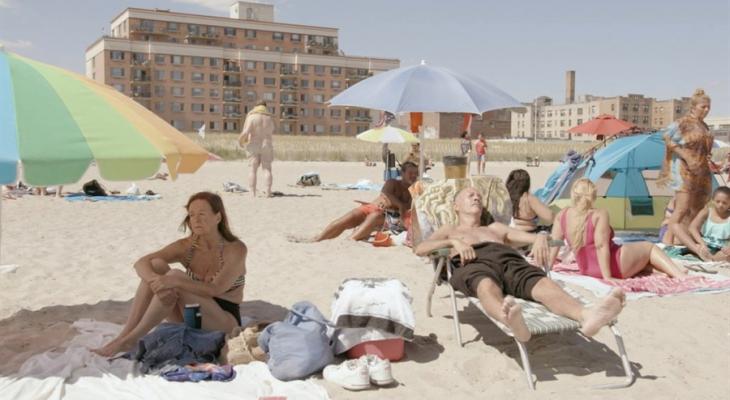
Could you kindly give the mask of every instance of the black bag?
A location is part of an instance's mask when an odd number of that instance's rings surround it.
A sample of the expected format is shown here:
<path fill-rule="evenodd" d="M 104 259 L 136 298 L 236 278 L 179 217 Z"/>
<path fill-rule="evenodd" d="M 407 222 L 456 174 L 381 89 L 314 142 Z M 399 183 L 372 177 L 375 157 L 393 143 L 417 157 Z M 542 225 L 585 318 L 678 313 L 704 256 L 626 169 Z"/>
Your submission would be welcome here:
<path fill-rule="evenodd" d="M 84 184 L 82 188 L 83 192 L 88 196 L 106 196 L 108 195 L 104 189 L 97 180 L 94 179 Z"/>

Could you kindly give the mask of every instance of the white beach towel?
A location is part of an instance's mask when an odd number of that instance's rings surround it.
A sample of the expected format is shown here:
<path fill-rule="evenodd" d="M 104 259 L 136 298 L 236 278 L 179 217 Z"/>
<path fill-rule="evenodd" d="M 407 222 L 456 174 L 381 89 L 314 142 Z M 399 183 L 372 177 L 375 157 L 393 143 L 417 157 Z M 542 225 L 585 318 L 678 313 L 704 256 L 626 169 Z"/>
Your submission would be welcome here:
<path fill-rule="evenodd" d="M 373 328 L 397 335 L 407 340 L 412 340 L 414 336 L 415 318 L 411 307 L 412 297 L 407 286 L 397 279 L 379 278 L 365 278 L 363 279 L 346 279 L 340 286 L 335 294 L 331 307 L 331 320 L 337 327 L 348 328 Z"/>
<path fill-rule="evenodd" d="M 158 376 L 137 374 L 133 361 L 122 359 L 110 361 L 93 353 L 88 349 L 98 347 L 112 338 L 122 329 L 120 325 L 89 320 L 80 320 L 72 324 L 80 333 L 67 343 L 66 348 L 33 356 L 25 362 L 17 374 L 9 377 L 0 377 L 0 399 L 28 399 L 41 400 L 70 399 L 208 399 L 257 399 L 263 396 L 284 396 L 289 399 L 321 400 L 329 398 L 325 389 L 316 383 L 309 381 L 282 382 L 273 377 L 264 363 L 258 362 L 235 366 L 236 378 L 228 382 L 169 382 Z"/>

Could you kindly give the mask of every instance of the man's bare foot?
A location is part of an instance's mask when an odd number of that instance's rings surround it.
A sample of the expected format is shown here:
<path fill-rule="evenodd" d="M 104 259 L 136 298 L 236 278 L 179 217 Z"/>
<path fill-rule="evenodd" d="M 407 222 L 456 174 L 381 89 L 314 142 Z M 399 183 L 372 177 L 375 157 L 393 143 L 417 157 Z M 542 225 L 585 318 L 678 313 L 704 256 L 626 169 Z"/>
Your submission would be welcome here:
<path fill-rule="evenodd" d="M 592 337 L 604 326 L 614 321 L 625 305 L 625 294 L 621 288 L 614 288 L 609 295 L 603 298 L 600 303 L 593 307 L 584 310 L 584 317 L 582 322 L 581 331 L 585 336 Z"/>
<path fill-rule="evenodd" d="M 512 331 L 515 338 L 521 342 L 527 342 L 531 338 L 531 334 L 522 316 L 522 309 L 521 307 L 512 296 L 507 296 L 503 299 L 502 308 L 503 317 L 507 325 Z"/>
<path fill-rule="evenodd" d="M 124 338 L 118 337 L 113 340 L 102 347 L 97 349 L 92 349 L 91 351 L 103 357 L 111 357 L 121 352 L 129 350 L 132 347 L 124 341 Z"/>

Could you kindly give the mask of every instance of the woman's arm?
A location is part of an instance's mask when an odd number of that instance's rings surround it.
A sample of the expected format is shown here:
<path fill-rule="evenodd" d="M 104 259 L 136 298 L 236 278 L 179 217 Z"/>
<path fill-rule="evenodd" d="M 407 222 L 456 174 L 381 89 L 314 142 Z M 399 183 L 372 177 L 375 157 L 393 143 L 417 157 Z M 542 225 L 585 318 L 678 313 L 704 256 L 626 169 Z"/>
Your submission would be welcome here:
<path fill-rule="evenodd" d="M 163 259 L 168 265 L 182 261 L 186 250 L 185 239 L 180 239 L 155 252 L 146 255 L 140 258 L 133 266 L 138 276 L 145 282 L 149 282 L 159 277 L 161 275 L 154 271 L 152 265 L 152 259 Z"/>
<path fill-rule="evenodd" d="M 219 271 L 210 281 L 195 281 L 186 276 L 176 275 L 171 275 L 159 276 L 157 285 L 160 289 L 173 288 L 177 288 L 195 294 L 208 297 L 215 297 L 228 291 L 239 276 L 245 273 L 245 260 L 247 253 L 247 247 L 239 241 L 233 250 L 224 255 L 224 265 L 222 271 Z"/>
<path fill-rule="evenodd" d="M 531 208 L 540 219 L 541 220 L 552 224 L 554 220 L 554 215 L 551 209 L 544 204 L 535 196 L 531 194 L 528 194 L 528 203 Z"/>
<path fill-rule="evenodd" d="M 692 221 L 689 226 L 689 232 L 694 241 L 700 244 L 704 244 L 704 240 L 701 233 L 701 229 L 703 225 L 710 216 L 709 213 L 709 209 L 710 208 L 706 207 L 702 209 Z"/>
<path fill-rule="evenodd" d="M 562 209 L 557 215 L 554 220 L 555 221 L 552 226 L 551 238 L 554 240 L 564 240 L 564 235 L 560 222 L 562 213 L 567 212 L 566 209 Z M 549 265 L 554 265 L 555 261 L 560 250 L 558 246 L 550 248 L 549 259 Z"/>
<path fill-rule="evenodd" d="M 594 239 L 597 259 L 602 276 L 604 280 L 611 280 L 612 278 L 610 264 L 610 226 L 608 213 L 604 210 L 599 210 L 594 213 L 596 213 L 597 219 L 594 230 Z"/>

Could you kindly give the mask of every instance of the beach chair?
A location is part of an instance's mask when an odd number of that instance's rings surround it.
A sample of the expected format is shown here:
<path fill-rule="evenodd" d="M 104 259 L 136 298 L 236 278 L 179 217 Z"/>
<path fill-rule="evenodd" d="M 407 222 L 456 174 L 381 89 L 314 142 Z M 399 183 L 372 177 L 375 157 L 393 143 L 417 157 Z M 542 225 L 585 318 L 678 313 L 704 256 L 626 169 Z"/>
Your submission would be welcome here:
<path fill-rule="evenodd" d="M 499 178 L 487 176 L 460 180 L 452 180 L 427 187 L 416 201 L 415 209 L 420 231 L 425 235 L 421 238 L 428 237 L 436 227 L 446 224 L 456 224 L 456 216 L 453 210 L 453 195 L 465 187 L 472 186 L 478 189 L 482 195 L 485 209 L 492 214 L 496 221 L 509 223 L 506 215 L 511 215 L 511 207 L 507 191 Z M 520 299 L 516 299 L 523 309 L 523 317 L 532 336 L 537 336 L 556 333 L 574 332 L 579 333 L 580 324 L 576 321 L 557 315 L 549 311 L 541 304 Z M 455 290 L 449 283 L 454 267 L 449 257 L 449 249 L 442 249 L 431 255 L 435 268 L 431 287 L 427 296 L 427 316 L 432 317 L 431 308 L 432 298 L 437 285 L 445 284 L 449 288 L 455 334 L 458 344 L 463 347 Z M 625 378 L 618 383 L 596 386 L 596 388 L 622 388 L 630 386 L 635 380 L 620 332 L 615 322 L 609 326 L 615 338 L 625 374 Z M 522 364 L 529 387 L 534 390 L 537 378 L 533 377 L 528 351 L 525 344 L 515 339 L 519 350 Z M 467 298 L 473 304 L 499 328 L 507 335 L 514 338 L 510 329 L 487 314 L 477 298 Z M 576 293 L 563 285 L 561 285 L 566 292 L 585 304 L 585 300 Z M 552 241 L 550 246 L 561 246 L 563 241 Z M 546 272 L 550 278 L 550 267 L 545 267 Z"/>

